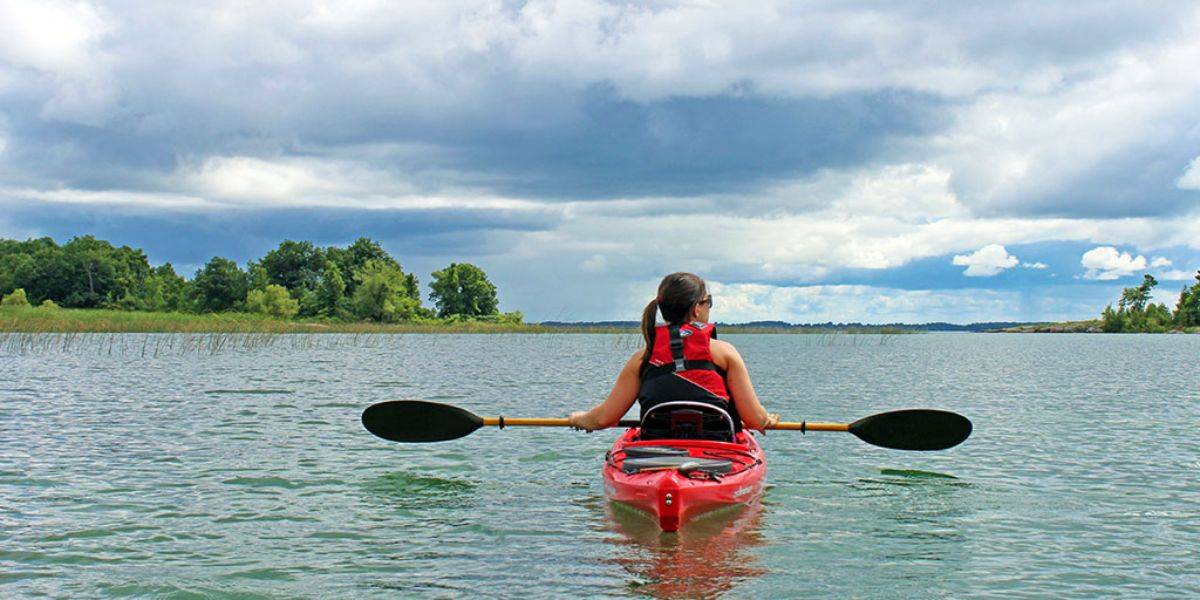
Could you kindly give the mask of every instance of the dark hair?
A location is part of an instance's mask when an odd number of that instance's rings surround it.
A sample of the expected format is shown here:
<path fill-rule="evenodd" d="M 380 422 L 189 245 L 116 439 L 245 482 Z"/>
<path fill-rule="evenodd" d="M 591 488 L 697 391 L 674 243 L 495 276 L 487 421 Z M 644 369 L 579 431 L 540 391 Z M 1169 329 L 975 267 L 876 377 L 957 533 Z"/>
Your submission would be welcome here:
<path fill-rule="evenodd" d="M 665 276 L 659 285 L 656 298 L 650 301 L 643 311 L 641 329 L 646 345 L 646 352 L 642 362 L 641 373 L 647 368 L 654 346 L 656 317 L 658 312 L 662 313 L 664 320 L 671 325 L 682 324 L 689 314 L 693 306 L 706 297 L 706 286 L 704 281 L 693 273 L 677 272 Z"/>

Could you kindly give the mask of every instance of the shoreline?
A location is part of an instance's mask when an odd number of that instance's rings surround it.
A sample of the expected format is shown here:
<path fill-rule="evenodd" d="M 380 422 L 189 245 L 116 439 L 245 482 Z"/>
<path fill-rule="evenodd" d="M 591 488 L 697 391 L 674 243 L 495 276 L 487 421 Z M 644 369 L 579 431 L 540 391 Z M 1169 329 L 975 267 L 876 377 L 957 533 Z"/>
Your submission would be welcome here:
<path fill-rule="evenodd" d="M 1200 334 L 1200 327 L 1180 328 L 1155 332 L 1146 331 L 1134 332 L 1106 332 L 1103 328 L 1103 321 L 1099 319 L 1035 324 L 990 330 L 986 333 L 1074 333 L 1097 334 L 1113 334 L 1118 335 L 1126 333 L 1167 334 Z"/>
<path fill-rule="evenodd" d="M 145 312 L 102 309 L 44 309 L 28 307 L 2 307 L 0 311 L 0 333 L 188 333 L 257 334 L 400 334 L 404 333 L 431 334 L 619 334 L 640 335 L 636 327 L 542 325 L 538 324 L 492 323 L 484 321 L 434 322 L 425 321 L 392 323 L 322 321 L 314 320 L 281 320 L 250 313 L 218 313 L 200 314 L 169 312 Z M 719 330 L 724 334 L 772 334 L 823 335 L 844 334 L 891 335 L 924 333 L 920 331 L 886 327 L 818 328 L 748 327 L 724 326 Z"/>

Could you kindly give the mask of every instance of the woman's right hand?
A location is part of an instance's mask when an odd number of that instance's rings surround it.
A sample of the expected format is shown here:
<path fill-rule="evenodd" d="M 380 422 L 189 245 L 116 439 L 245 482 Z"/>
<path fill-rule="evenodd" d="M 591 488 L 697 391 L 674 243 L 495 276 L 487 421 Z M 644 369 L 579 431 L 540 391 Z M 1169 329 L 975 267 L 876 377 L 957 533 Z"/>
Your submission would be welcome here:
<path fill-rule="evenodd" d="M 583 411 L 577 411 L 571 413 L 568 418 L 568 422 L 573 429 L 580 430 L 584 430 L 591 433 L 595 428 L 588 418 L 588 413 Z"/>

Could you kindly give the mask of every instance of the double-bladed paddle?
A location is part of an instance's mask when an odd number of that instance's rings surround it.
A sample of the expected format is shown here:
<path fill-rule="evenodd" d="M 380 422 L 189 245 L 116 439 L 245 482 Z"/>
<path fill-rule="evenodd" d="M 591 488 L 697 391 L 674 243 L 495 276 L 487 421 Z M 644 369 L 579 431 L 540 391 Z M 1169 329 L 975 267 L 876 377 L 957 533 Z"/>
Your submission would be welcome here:
<path fill-rule="evenodd" d="M 461 438 L 484 426 L 522 426 L 569 427 L 568 418 L 527 418 L 481 417 L 457 406 L 418 400 L 397 400 L 373 404 L 362 413 L 362 421 L 367 430 L 379 437 L 397 442 L 435 442 Z M 958 445 L 970 435 L 973 426 L 967 418 L 952 412 L 929 409 L 908 409 L 881 413 L 865 417 L 851 423 L 781 422 L 770 428 L 775 430 L 822 431 L 846 431 L 868 443 L 890 449 L 924 451 L 941 450 Z M 632 427 L 640 424 L 634 420 L 622 420 L 617 424 L 622 427 Z"/>

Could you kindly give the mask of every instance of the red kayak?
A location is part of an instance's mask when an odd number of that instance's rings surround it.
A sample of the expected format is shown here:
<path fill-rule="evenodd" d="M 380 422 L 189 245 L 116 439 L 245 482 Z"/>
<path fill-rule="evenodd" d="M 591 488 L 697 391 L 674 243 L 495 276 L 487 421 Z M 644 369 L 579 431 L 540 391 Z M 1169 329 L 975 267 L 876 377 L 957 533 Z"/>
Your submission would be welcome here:
<path fill-rule="evenodd" d="M 639 428 L 631 428 L 617 440 L 607 455 L 603 474 L 606 494 L 610 500 L 628 505 L 654 516 L 663 532 L 673 532 L 698 515 L 723 507 L 753 502 L 761 495 L 766 470 L 765 455 L 753 436 L 747 432 L 738 432 L 734 442 L 682 439 L 660 439 L 639 441 Z"/>

